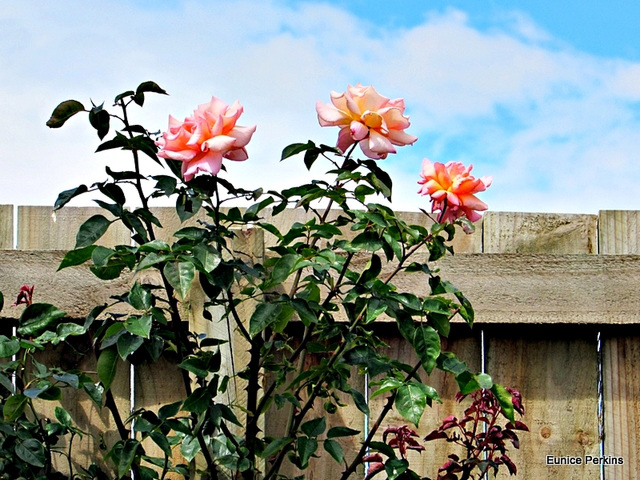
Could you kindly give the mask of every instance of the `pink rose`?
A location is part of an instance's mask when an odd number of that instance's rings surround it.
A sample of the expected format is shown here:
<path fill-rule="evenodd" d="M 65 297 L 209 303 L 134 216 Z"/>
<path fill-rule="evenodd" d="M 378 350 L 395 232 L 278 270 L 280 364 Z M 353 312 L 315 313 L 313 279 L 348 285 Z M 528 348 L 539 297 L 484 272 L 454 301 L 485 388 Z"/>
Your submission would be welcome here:
<path fill-rule="evenodd" d="M 189 181 L 199 172 L 204 172 L 215 175 L 220 171 L 223 157 L 230 160 L 243 161 L 249 158 L 245 149 L 257 126 L 247 127 L 239 126 L 235 124 L 243 111 L 243 107 L 236 101 L 230 106 L 213 96 L 208 104 L 199 105 L 191 117 L 187 117 L 184 122 L 180 122 L 173 117 L 169 115 L 169 130 L 155 143 L 162 149 L 157 153 L 161 157 L 174 160 L 183 161 L 182 174 L 185 181 Z"/>
<path fill-rule="evenodd" d="M 432 212 L 440 212 L 442 217 L 439 222 L 452 222 L 463 216 L 474 222 L 482 217 L 476 212 L 487 210 L 488 206 L 474 195 L 483 191 L 490 186 L 492 181 L 491 177 L 474 178 L 471 174 L 472 166 L 466 167 L 461 162 L 448 162 L 446 165 L 438 162 L 433 163 L 424 158 L 422 168 L 421 179 L 417 182 L 422 185 L 417 192 L 423 195 L 430 195 L 432 203 Z"/>
<path fill-rule="evenodd" d="M 333 105 L 327 105 L 317 101 L 316 108 L 319 122 L 321 126 L 340 126 L 340 130 L 338 138 L 337 147 L 344 153 L 353 143 L 358 142 L 365 156 L 374 159 L 385 159 L 388 153 L 397 153 L 394 145 L 401 146 L 414 143 L 418 138 L 403 131 L 410 126 L 409 118 L 404 113 L 405 107 L 403 99 L 391 100 L 382 96 L 371 86 L 364 87 L 359 83 L 355 86 L 349 86 L 346 92 L 342 94 L 331 92 L 331 101 Z"/>

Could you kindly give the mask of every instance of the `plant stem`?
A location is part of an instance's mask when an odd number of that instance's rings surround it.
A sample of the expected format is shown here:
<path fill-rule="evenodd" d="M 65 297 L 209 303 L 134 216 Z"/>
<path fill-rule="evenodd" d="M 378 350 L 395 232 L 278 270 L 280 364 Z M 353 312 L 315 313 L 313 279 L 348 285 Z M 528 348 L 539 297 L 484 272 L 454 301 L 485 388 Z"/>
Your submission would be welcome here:
<path fill-rule="evenodd" d="M 369 448 L 370 444 L 386 416 L 392 408 L 398 391 L 396 389 L 389 397 L 386 403 L 367 436 L 355 458 L 343 473 L 339 480 L 345 480 L 356 471 L 357 467 L 362 463 L 362 459 L 365 455 Z M 405 382 L 414 377 L 422 365 L 421 361 L 418 361 L 411 372 L 405 377 Z"/>

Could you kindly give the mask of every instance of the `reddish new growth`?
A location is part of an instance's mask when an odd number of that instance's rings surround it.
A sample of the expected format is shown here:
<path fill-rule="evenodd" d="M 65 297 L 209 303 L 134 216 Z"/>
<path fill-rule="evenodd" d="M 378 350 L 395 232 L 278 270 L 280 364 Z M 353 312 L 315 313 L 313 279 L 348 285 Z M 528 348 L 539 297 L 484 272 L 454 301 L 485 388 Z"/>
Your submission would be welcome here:
<path fill-rule="evenodd" d="M 32 304 L 32 300 L 33 296 L 34 286 L 24 285 L 20 287 L 20 290 L 16 300 L 11 306 L 16 306 L 20 304 L 25 304 L 28 306 Z"/>
<path fill-rule="evenodd" d="M 506 442 L 510 441 L 514 448 L 519 448 L 519 440 L 515 430 L 528 431 L 527 425 L 519 421 L 507 422 L 504 428 L 496 424 L 501 416 L 505 416 L 503 411 L 497 399 L 491 391 L 483 389 L 471 394 L 473 401 L 470 407 L 464 412 L 465 417 L 459 420 L 454 416 L 450 416 L 444 419 L 441 426 L 425 437 L 425 441 L 443 438 L 450 442 L 463 446 L 466 450 L 466 458 L 462 459 L 454 454 L 449 455 L 449 460 L 438 469 L 438 480 L 464 480 L 477 478 L 471 474 L 476 467 L 479 471 L 477 479 L 481 477 L 492 467 L 496 475 L 500 465 L 505 465 L 511 475 L 516 474 L 517 468 L 507 454 Z M 507 392 L 511 393 L 514 410 L 520 414 L 524 414 L 520 393 L 514 389 L 507 388 Z M 461 401 L 467 396 L 458 394 L 455 399 Z"/>
<path fill-rule="evenodd" d="M 404 425 L 399 427 L 390 427 L 385 430 L 383 434 L 383 440 L 389 447 L 398 449 L 402 459 L 406 459 L 407 450 L 413 450 L 420 451 L 425 450 L 425 447 L 419 444 L 415 438 L 420 436 L 415 431 Z M 385 469 L 382 456 L 379 454 L 373 454 L 364 457 L 362 462 L 369 463 L 369 467 L 367 473 L 366 480 L 370 479 L 376 474 Z M 393 438 L 388 439 L 389 435 L 393 435 Z"/>

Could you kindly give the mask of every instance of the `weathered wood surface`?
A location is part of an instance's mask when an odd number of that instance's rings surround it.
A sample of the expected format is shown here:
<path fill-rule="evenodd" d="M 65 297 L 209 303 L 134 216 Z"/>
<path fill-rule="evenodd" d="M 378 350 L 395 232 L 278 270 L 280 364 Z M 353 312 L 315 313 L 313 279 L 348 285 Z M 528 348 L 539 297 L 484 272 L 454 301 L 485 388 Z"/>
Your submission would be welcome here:
<path fill-rule="evenodd" d="M 438 262 L 442 277 L 450 281 L 466 294 L 474 306 L 478 324 L 489 323 L 542 324 L 557 323 L 590 324 L 640 324 L 640 255 L 608 255 L 482 254 L 457 254 Z M 107 282 L 100 281 L 85 267 L 73 267 L 55 273 L 65 253 L 57 251 L 20 251 L 2 250 L 0 254 L 0 289 L 8 296 L 8 292 L 17 292 L 21 284 L 35 284 L 38 301 L 53 302 L 72 317 L 82 318 L 96 305 L 105 302 L 114 292 L 126 287 L 130 281 L 127 277 Z M 415 282 L 415 274 L 397 276 L 395 284 L 400 288 L 423 293 L 425 288 Z M 9 318 L 19 312 L 8 308 L 1 315 Z M 78 290 L 85 293 L 81 296 L 77 295 Z"/>
<path fill-rule="evenodd" d="M 599 467 L 584 463 L 585 455 L 598 456 L 600 444 L 598 414 L 598 368 L 596 330 L 574 323 L 625 322 L 633 312 L 612 304 L 612 297 L 619 300 L 633 294 L 628 276 L 635 273 L 630 264 L 638 265 L 633 258 L 610 257 L 618 263 L 610 264 L 594 254 L 597 241 L 594 216 L 568 215 L 540 215 L 513 213 L 490 216 L 484 226 L 485 251 L 493 245 L 501 252 L 528 252 L 524 254 L 484 254 L 468 261 L 478 272 L 485 289 L 469 298 L 478 312 L 478 321 L 485 322 L 500 319 L 504 326 L 485 326 L 486 370 L 497 383 L 520 390 L 526 410 L 523 420 L 530 428 L 530 433 L 521 433 L 521 449 L 510 449 L 509 454 L 516 464 L 520 478 L 599 479 Z M 568 467 L 547 465 L 547 455 L 578 457 L 583 460 L 583 464 Z M 457 278 L 457 284 L 464 293 L 475 280 L 466 273 L 464 278 Z M 452 273 L 443 267 L 445 277 Z M 595 278 L 604 283 L 594 283 Z"/>
<path fill-rule="evenodd" d="M 604 456 L 623 457 L 624 465 L 609 465 L 604 467 L 606 480 L 618 480 L 636 478 L 639 468 L 640 450 L 640 377 L 637 372 L 640 361 L 640 331 L 637 327 L 621 328 L 605 327 L 602 333 L 604 414 Z M 600 215 L 600 253 L 604 255 L 640 254 L 640 212 L 612 211 L 602 211 Z"/>
<path fill-rule="evenodd" d="M 0 205 L 0 249 L 14 249 L 13 238 L 13 205 Z"/>
<path fill-rule="evenodd" d="M 477 322 L 471 337 L 452 337 L 452 351 L 469 353 L 471 365 L 481 369 L 479 330 L 484 330 L 486 371 L 498 382 L 521 390 L 527 412 L 524 420 L 533 432 L 521 434 L 522 451 L 509 451 L 518 466 L 520 478 L 599 478 L 598 466 L 569 467 L 544 465 L 546 455 L 569 456 L 599 455 L 597 332 L 601 332 L 604 403 L 604 455 L 624 458 L 624 466 L 604 466 L 606 479 L 635 478 L 640 456 L 640 382 L 637 367 L 640 357 L 640 212 L 605 211 L 598 216 L 553 214 L 487 213 L 473 236 L 457 235 L 454 255 L 438 263 L 442 276 L 460 288 L 475 306 Z M 129 289 L 131 278 L 105 282 L 96 279 L 85 266 L 55 272 L 65 252 L 49 250 L 74 248 L 77 226 L 100 209 L 62 209 L 53 221 L 50 207 L 19 207 L 17 243 L 22 250 L 13 252 L 13 207 L 2 205 L 0 211 L 0 287 L 7 301 L 0 317 L 17 319 L 23 307 L 10 307 L 11 298 L 22 284 L 36 284 L 36 301 L 54 303 L 75 318 L 83 318 L 92 307 L 108 300 L 109 295 Z M 157 377 L 142 368 L 136 373 L 135 404 L 153 409 L 165 401 L 168 390 L 178 388 L 165 376 Z M 114 434 L 114 427 L 102 419 L 89 400 L 71 397 L 62 404 L 97 431 Z M 445 404 L 427 411 L 419 428 L 421 435 L 435 428 L 443 415 L 459 413 L 460 406 L 448 399 Z M 194 314 L 203 300 L 195 295 L 182 306 L 194 325 L 211 334 L 225 334 L 227 324 L 203 323 Z M 443 450 L 434 442 L 426 447 L 436 449 L 411 459 L 425 475 L 436 476 L 433 467 L 441 464 Z M 171 241 L 170 232 L 180 226 L 170 208 L 158 214 L 166 228 L 158 231 L 158 237 Z M 325 466 L 314 462 L 312 478 L 333 478 L 340 469 L 329 457 Z M 114 223 L 100 243 L 106 245 L 130 242 L 129 236 Z M 297 210 L 272 219 L 282 231 L 294 222 L 309 219 L 303 211 Z M 429 380 L 440 388 L 442 398 L 452 396 L 456 386 L 436 376 Z M 424 293 L 425 288 L 415 284 L 414 275 L 399 276 L 395 284 Z M 236 365 L 246 360 L 246 348 L 226 353 L 227 363 L 233 358 Z M 396 334 L 385 337 L 390 353 L 404 348 Z M 129 394 L 126 376 L 118 401 L 127 412 Z M 405 214 L 406 221 L 427 225 L 424 214 Z M 363 417 L 358 414 L 339 420 L 362 426 Z M 96 444 L 82 444 L 82 455 L 90 456 Z M 280 421 L 278 415 L 267 417 L 267 430 Z M 258 252 L 273 244 L 268 233 Z M 382 407 L 374 401 L 371 405 L 372 415 Z M 390 416 L 389 421 L 407 423 Z"/>

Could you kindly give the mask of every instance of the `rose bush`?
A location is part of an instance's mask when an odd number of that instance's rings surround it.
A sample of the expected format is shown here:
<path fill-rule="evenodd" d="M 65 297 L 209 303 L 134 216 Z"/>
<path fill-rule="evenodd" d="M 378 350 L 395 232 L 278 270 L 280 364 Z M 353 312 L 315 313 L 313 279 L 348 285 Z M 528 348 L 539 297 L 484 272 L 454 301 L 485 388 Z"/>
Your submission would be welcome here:
<path fill-rule="evenodd" d="M 109 132 L 114 118 L 124 123 L 112 139 L 101 142 L 97 151 L 119 149 L 133 157 L 131 170 L 115 171 L 105 167 L 109 179 L 61 192 L 53 209 L 62 208 L 77 196 L 92 192 L 108 215 L 94 214 L 79 227 L 75 248 L 65 254 L 59 269 L 89 264 L 91 272 L 101 280 L 130 279 L 128 290 L 113 293 L 110 304 L 98 305 L 82 319 L 70 319 L 54 305 L 31 302 L 32 286 L 21 292 L 26 306 L 12 337 L 0 336 L 0 399 L 4 417 L 0 427 L 0 477 L 49 480 L 66 478 L 100 480 L 181 478 L 267 480 L 304 477 L 304 471 L 322 454 L 339 466 L 336 479 L 363 477 L 363 461 L 368 459 L 391 480 L 418 480 L 421 476 L 410 468 L 407 450 L 424 451 L 409 427 L 384 425 L 391 409 L 417 427 L 429 405 L 442 400 L 428 379 L 436 368 L 453 376 L 463 396 L 481 390 L 494 409 L 514 424 L 514 396 L 487 374 L 474 372 L 452 352 L 442 351 L 442 339 L 449 336 L 453 317 L 473 326 L 475 311 L 463 293 L 439 275 L 435 263 L 449 251 L 457 228 L 486 207 L 474 195 L 489 185 L 488 179 L 474 180 L 469 169 L 453 164 L 424 169 L 422 194 L 429 194 L 439 218 L 411 225 L 377 199 L 390 200 L 394 182 L 376 161 L 417 139 L 403 131 L 409 126 L 402 99 L 391 100 L 360 84 L 332 97 L 333 107 L 317 103 L 319 124 L 340 126 L 337 148 L 308 141 L 284 147 L 282 161 L 301 155 L 309 170 L 320 160 L 329 168 L 324 178 L 278 191 L 235 187 L 223 174 L 222 159 L 246 160 L 246 147 L 256 128 L 236 125 L 243 108 L 237 102 L 229 106 L 215 97 L 180 123 L 170 116 L 169 131 L 158 138 L 140 125 L 129 123 L 128 108 L 142 106 L 148 93 L 167 94 L 155 82 L 146 82 L 115 97 L 118 116 L 97 105 L 87 110 L 80 101 L 70 100 L 57 105 L 47 125 L 58 128 L 79 112 L 86 112 L 101 141 Z M 117 378 L 146 363 L 156 367 L 161 358 L 176 365 L 181 386 L 167 393 L 170 403 L 121 410 L 112 390 Z M 74 438 L 88 435 L 61 403 L 48 418 L 38 410 L 38 402 L 58 402 L 69 389 L 81 391 L 109 415 L 117 438 L 96 437 L 95 457 L 80 466 L 74 454 Z M 180 227 L 168 241 L 157 236 L 162 224 L 149 203 L 161 195 L 175 198 Z M 382 320 L 413 348 L 417 362 L 386 356 L 377 325 Z M 39 352 L 53 346 L 96 363 L 87 371 L 44 362 Z M 274 239 L 265 257 L 237 249 L 239 233 L 253 229 Z M 199 305 L 201 321 L 221 322 L 226 335 L 215 336 L 186 328 L 185 308 Z M 108 247 L 95 245 L 112 224 L 119 222 L 129 229 L 133 243 Z M 274 219 L 290 208 L 303 208 L 309 217 L 281 231 Z M 371 420 L 357 426 L 340 423 L 340 408 L 355 409 Z M 247 351 L 246 362 L 223 367 L 223 349 Z M 142 154 L 166 167 L 166 175 L 145 175 Z M 404 290 L 396 280 L 401 276 L 416 276 L 409 284 L 425 286 L 417 292 Z M 491 449 L 479 439 L 473 450 L 475 460 Z M 374 417 L 367 397 L 383 403 Z M 247 208 L 225 206 L 241 199 L 253 203 Z M 190 301 L 195 288 L 204 299 L 203 304 Z M 499 463 L 473 463 L 483 472 Z M 125 190 L 142 206 L 131 208 Z M 359 144 L 367 159 L 352 155 Z M 366 383 L 353 379 L 366 374 Z M 144 271 L 157 274 L 132 277 Z M 279 422 L 264 421 L 277 415 Z"/>

